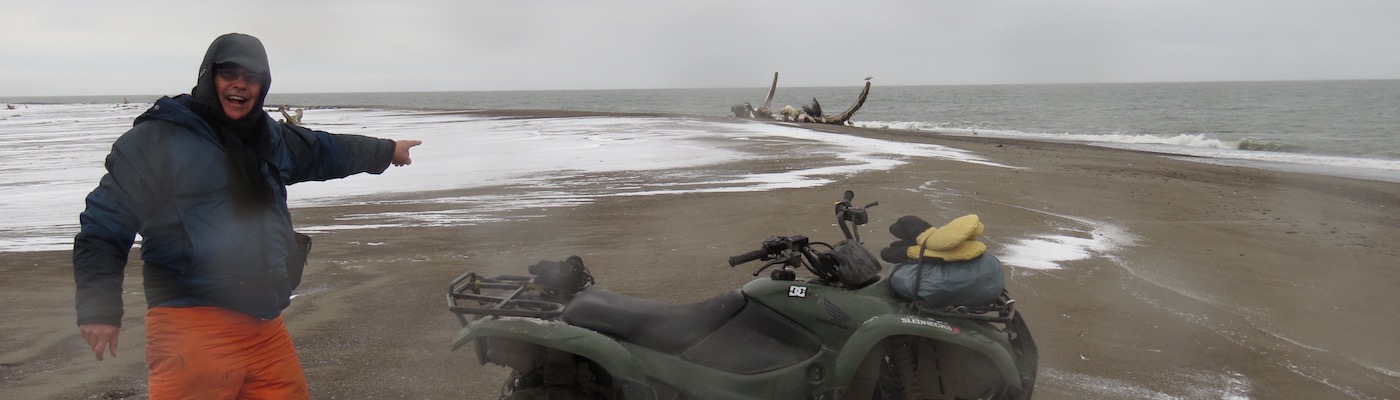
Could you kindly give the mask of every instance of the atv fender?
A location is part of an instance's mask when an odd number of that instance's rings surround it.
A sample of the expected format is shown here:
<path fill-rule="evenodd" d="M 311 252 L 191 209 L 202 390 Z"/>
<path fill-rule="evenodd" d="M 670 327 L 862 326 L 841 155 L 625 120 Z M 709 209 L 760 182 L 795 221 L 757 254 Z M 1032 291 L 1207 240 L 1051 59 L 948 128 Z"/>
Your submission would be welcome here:
<path fill-rule="evenodd" d="M 599 333 L 560 322 L 527 317 L 497 317 L 478 320 L 461 329 L 454 339 L 451 349 L 454 351 L 478 338 L 485 337 L 500 337 L 557 349 L 590 359 L 609 372 L 614 378 L 646 383 L 646 377 L 641 370 L 632 360 L 628 351 L 616 341 Z"/>
<path fill-rule="evenodd" d="M 906 335 L 927 338 L 971 349 L 984 355 L 994 362 L 1006 383 L 1020 389 L 1022 385 L 1013 355 L 1009 351 L 1010 345 L 1004 336 L 990 334 L 996 332 L 989 329 L 971 329 L 936 319 L 908 314 L 888 314 L 872 318 L 863 323 L 842 348 L 836 361 L 832 375 L 836 382 L 848 382 L 853 378 L 866 355 L 881 341 L 894 336 Z"/>

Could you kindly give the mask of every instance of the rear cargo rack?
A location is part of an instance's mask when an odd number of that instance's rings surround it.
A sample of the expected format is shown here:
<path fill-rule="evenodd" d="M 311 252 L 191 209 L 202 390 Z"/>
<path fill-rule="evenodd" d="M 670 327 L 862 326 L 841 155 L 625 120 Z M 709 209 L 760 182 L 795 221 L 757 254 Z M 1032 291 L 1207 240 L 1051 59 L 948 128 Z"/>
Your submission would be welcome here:
<path fill-rule="evenodd" d="M 538 297 L 538 291 L 534 290 L 531 276 L 505 275 L 483 277 L 469 270 L 449 283 L 447 297 L 448 309 L 456 315 L 460 323 L 465 326 L 471 321 L 466 315 L 485 316 L 509 316 L 551 319 L 560 315 L 564 308 L 564 303 Z"/>
<path fill-rule="evenodd" d="M 920 301 L 913 301 L 913 307 L 921 314 L 938 318 L 959 319 L 1003 323 L 1011 322 L 1016 313 L 1014 306 L 1015 300 L 1010 298 L 1009 292 L 1003 291 L 1000 296 L 991 304 L 979 306 L 951 306 L 938 309 L 925 307 Z"/>

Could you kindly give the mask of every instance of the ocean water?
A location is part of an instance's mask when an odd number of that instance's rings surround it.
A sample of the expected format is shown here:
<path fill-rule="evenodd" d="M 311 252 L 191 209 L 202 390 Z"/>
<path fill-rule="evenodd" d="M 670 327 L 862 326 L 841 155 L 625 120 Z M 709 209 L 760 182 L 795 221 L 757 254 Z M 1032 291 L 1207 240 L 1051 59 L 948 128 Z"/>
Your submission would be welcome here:
<path fill-rule="evenodd" d="M 853 119 L 855 125 L 1037 139 L 1254 151 L 1400 161 L 1400 80 L 1077 84 L 1043 85 L 881 86 L 875 81 L 866 102 Z M 528 109 L 674 113 L 714 116 L 726 115 L 731 105 L 749 102 L 757 108 L 768 91 L 766 87 L 728 89 L 694 89 L 380 93 L 270 94 L 268 103 L 307 107 L 328 106 L 453 109 Z M 859 83 L 848 87 L 800 88 L 778 87 L 772 109 L 806 105 L 817 99 L 827 114 L 839 113 L 851 105 L 860 91 Z M 0 103 L 42 102 L 47 103 L 153 101 L 159 95 L 31 98 L 7 98 L 0 94 Z"/>
<path fill-rule="evenodd" d="M 867 100 L 851 121 L 855 126 L 912 130 L 938 134 L 977 135 L 1036 140 L 1067 141 L 1188 156 L 1194 160 L 1400 182 L 1400 80 L 1351 81 L 1234 82 L 942 86 L 872 86 Z M 307 94 L 271 96 L 268 103 L 304 106 L 357 106 L 447 109 L 554 109 L 618 112 L 650 112 L 716 116 L 728 115 L 729 106 L 747 102 L 758 108 L 767 94 L 767 88 L 740 89 L 675 89 L 637 90 Z M 807 105 L 817 100 L 827 115 L 838 114 L 856 102 L 860 86 L 811 88 L 778 88 L 771 109 Z"/>
<path fill-rule="evenodd" d="M 874 86 L 852 121 L 861 126 L 988 134 L 1039 139 L 1268 151 L 1400 161 L 1400 80 L 1332 81 L 953 86 Z M 394 93 L 290 95 L 271 97 L 272 104 L 325 105 L 356 105 L 458 109 L 552 109 L 728 115 L 729 106 L 746 102 L 758 107 L 766 96 L 767 88 L 745 89 Z M 775 112 L 785 105 L 804 106 L 816 99 L 827 114 L 839 113 L 853 104 L 860 87 L 778 88 L 772 108 Z"/>

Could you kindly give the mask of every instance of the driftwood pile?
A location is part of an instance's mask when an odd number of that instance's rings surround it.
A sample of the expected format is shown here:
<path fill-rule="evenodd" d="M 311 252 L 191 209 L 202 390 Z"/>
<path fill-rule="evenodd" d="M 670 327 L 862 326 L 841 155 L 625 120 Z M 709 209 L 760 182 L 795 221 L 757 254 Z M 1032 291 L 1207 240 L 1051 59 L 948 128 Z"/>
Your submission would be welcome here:
<path fill-rule="evenodd" d="M 817 99 L 813 98 L 811 104 L 803 106 L 799 109 L 790 105 L 784 107 L 776 117 L 770 109 L 775 92 L 779 74 L 775 72 L 772 84 L 765 101 L 761 107 L 754 109 L 750 103 L 746 102 L 742 104 L 732 106 L 730 116 L 734 117 L 758 119 L 773 119 L 790 122 L 805 122 L 844 125 L 865 102 L 871 85 L 869 77 L 865 78 L 866 82 L 855 103 L 844 112 L 835 116 L 828 117 L 824 115 Z"/>

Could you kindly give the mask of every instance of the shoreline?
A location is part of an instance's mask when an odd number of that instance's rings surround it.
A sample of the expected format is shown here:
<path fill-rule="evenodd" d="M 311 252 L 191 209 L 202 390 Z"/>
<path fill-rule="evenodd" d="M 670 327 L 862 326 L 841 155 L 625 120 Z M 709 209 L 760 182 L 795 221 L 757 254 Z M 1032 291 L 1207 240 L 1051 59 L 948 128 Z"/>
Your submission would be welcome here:
<path fill-rule="evenodd" d="M 1224 148 L 1181 144 L 1120 142 L 1111 140 L 1099 141 L 1090 138 L 1099 136 L 1108 137 L 1113 135 L 1089 134 L 1068 135 L 1082 138 L 1056 138 L 1057 135 L 1038 133 L 1007 134 L 994 130 L 984 130 L 981 135 L 976 128 L 945 128 L 850 126 L 845 128 L 906 132 L 918 135 L 934 135 L 946 137 L 989 137 L 1008 140 L 1054 143 L 1068 143 L 1152 153 L 1169 154 L 1192 160 L 1289 172 L 1307 173 L 1349 178 L 1400 183 L 1400 159 L 1377 157 L 1364 157 L 1286 150 Z M 741 119 L 726 116 L 694 114 L 679 112 L 626 112 L 610 111 L 520 108 L 516 109 L 472 109 L 425 106 L 384 106 L 343 104 L 326 106 L 288 105 L 293 108 L 303 108 L 307 110 L 352 109 L 454 113 L 516 118 L 610 117 L 651 117 L 696 119 L 714 122 L 731 123 L 738 121 L 790 126 L 818 130 L 837 126 L 813 123 L 798 124 L 771 120 Z M 857 121 L 855 123 L 914 124 L 926 124 L 925 122 Z M 120 96 L 67 96 L 71 99 L 109 99 Z M 18 103 L 42 105 L 61 105 L 69 103 Z M 274 107 L 268 107 L 269 116 L 278 117 Z M 317 94 L 286 94 L 293 97 Z M 1158 135 L 1135 135 L 1159 137 Z M 104 104 L 100 103 L 77 103 L 82 104 Z"/>
<path fill-rule="evenodd" d="M 1074 145 L 1177 157 L 1184 160 L 1281 172 L 1318 175 L 1393 183 L 1400 183 L 1400 160 L 1366 158 L 1268 150 L 1251 150 L 1233 149 L 1243 154 L 1257 154 L 1276 153 L 1281 156 L 1262 159 L 1241 159 L 1224 157 L 1217 148 L 1214 155 L 1192 146 L 1176 145 L 1159 145 L 1161 149 L 1110 142 L 1098 142 L 991 134 L 982 136 L 972 129 L 970 134 L 950 129 L 913 129 L 786 122 L 774 120 L 748 119 L 720 116 L 677 113 L 615 112 L 572 110 L 521 109 L 517 110 L 461 110 L 434 108 L 403 108 L 411 110 L 469 114 L 526 119 L 532 118 L 607 117 L 639 117 L 684 118 L 723 123 L 748 122 L 785 126 L 835 133 L 850 133 L 854 130 L 869 132 L 892 132 L 901 141 L 924 135 L 936 136 L 941 138 L 1046 143 Z M 1280 157 L 1301 157 L 1338 162 L 1349 162 L 1355 165 L 1346 166 L 1296 162 L 1278 161 Z M 352 108 L 385 109 L 373 106 L 338 106 L 330 108 Z M 1368 164 L 1371 166 L 1360 166 L 1354 164 Z"/>
<path fill-rule="evenodd" d="M 1381 398 L 1400 397 L 1400 350 L 1389 344 L 1388 333 L 1400 329 L 1400 300 L 1391 295 L 1400 285 L 1400 245 L 1390 240 L 1400 236 L 1400 184 L 1198 163 L 1146 153 L 1086 145 L 835 126 L 802 126 L 825 132 L 962 149 L 1020 169 L 1009 169 L 944 159 L 914 158 L 891 169 L 836 177 L 824 186 L 763 191 L 603 197 L 577 205 L 503 210 L 495 220 L 458 225 L 339 230 L 318 233 L 303 287 L 285 314 L 316 397 L 493 398 L 506 371 L 478 364 L 473 351 L 446 351 L 458 322 L 444 307 L 441 292 L 451 278 L 468 269 L 488 274 L 518 273 L 537 260 L 582 256 L 602 288 L 669 303 L 695 302 L 754 279 L 747 270 L 723 266 L 725 257 L 753 249 L 765 235 L 805 234 L 815 238 L 840 237 L 829 220 L 830 204 L 845 188 L 856 191 L 856 202 L 879 201 L 861 235 L 873 252 L 891 239 L 885 228 L 901 215 L 917 215 L 937 225 L 962 214 L 978 213 L 987 225 L 986 241 L 994 254 L 1023 241 L 1049 237 L 1094 238 L 1107 226 L 1130 233 L 1136 239 L 1113 246 L 1084 248 L 1087 257 L 1060 262 L 1057 269 L 1008 268 L 1007 285 L 1026 316 L 1042 355 L 1036 399 L 1121 398 Z M 5 253 L 0 270 L 13 277 L 4 282 L 4 337 L 0 342 L 0 398 L 83 398 L 100 394 L 143 395 L 145 382 L 139 261 L 135 253 L 127 270 L 127 311 L 118 358 L 97 363 L 82 345 L 72 321 L 71 262 L 67 251 Z M 455 207 L 386 203 L 293 208 L 296 226 L 356 224 L 345 216 Z M 520 184 L 450 190 L 454 196 L 516 196 L 533 190 Z M 544 118 L 574 115 L 568 112 L 510 111 L 507 116 Z M 740 160 L 731 168 L 774 169 L 782 164 Z M 646 183 L 654 173 L 626 177 Z M 1354 318 L 1362 310 L 1378 314 L 1375 318 Z M 579 182 L 583 189 L 609 180 Z"/>
<path fill-rule="evenodd" d="M 1173 148 L 1136 147 L 1117 143 L 1093 143 L 1093 141 L 1053 140 L 1046 138 L 1003 136 L 992 134 L 981 135 L 976 133 L 968 134 L 953 130 L 880 129 L 875 127 L 840 126 L 849 129 L 856 129 L 880 131 L 893 131 L 896 137 L 916 137 L 922 134 L 947 138 L 967 138 L 967 140 L 990 140 L 1029 141 L 1029 143 L 1045 143 L 1064 144 L 1123 151 L 1140 152 L 1144 154 L 1161 155 L 1203 164 L 1210 164 L 1258 169 L 1276 172 L 1301 173 L 1308 175 L 1334 176 L 1336 178 L 1371 180 L 1388 183 L 1400 183 L 1400 162 L 1393 159 L 1336 157 L 1338 155 L 1317 155 L 1304 152 L 1290 152 L 1255 150 L 1238 150 L 1244 154 L 1276 152 L 1287 157 L 1298 157 L 1302 154 L 1306 157 L 1324 159 L 1358 159 L 1383 168 L 1369 168 L 1369 166 L 1350 166 L 1315 164 L 1304 164 L 1300 162 L 1270 161 L 1266 159 L 1250 159 L 1224 158 L 1208 154 L 1191 154 L 1192 147 L 1184 147 L 1187 151 L 1173 150 Z M 820 127 L 801 125 L 814 130 L 824 130 Z M 826 130 L 840 134 L 841 130 Z M 908 136 L 899 136 L 900 132 Z"/>

